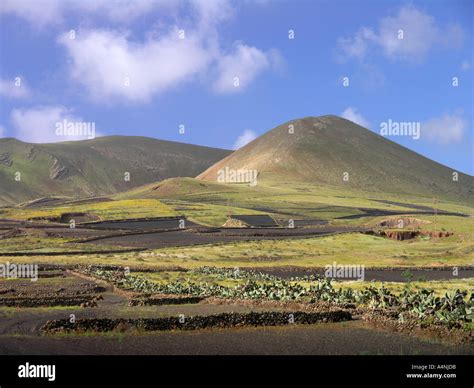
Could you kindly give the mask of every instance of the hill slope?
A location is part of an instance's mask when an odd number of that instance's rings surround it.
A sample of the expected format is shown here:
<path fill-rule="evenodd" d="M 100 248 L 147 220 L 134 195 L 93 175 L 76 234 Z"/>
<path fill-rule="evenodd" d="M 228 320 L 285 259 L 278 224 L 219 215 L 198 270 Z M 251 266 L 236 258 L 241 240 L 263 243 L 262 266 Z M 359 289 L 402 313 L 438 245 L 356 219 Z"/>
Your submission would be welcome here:
<path fill-rule="evenodd" d="M 124 192 L 119 193 L 113 196 L 114 199 L 157 198 L 162 198 L 179 197 L 189 195 L 193 195 L 210 193 L 214 194 L 219 193 L 224 193 L 235 192 L 232 187 L 211 182 L 205 182 L 192 178 L 187 177 L 183 178 L 170 178 L 162 181 L 144 185 Z"/>
<path fill-rule="evenodd" d="M 258 171 L 258 181 L 286 185 L 290 182 L 304 182 L 310 184 L 357 189 L 365 191 L 415 195 L 440 198 L 458 202 L 474 204 L 474 177 L 459 172 L 459 181 L 453 181 L 453 170 L 418 154 L 352 122 L 336 116 L 322 116 L 305 118 L 286 123 L 266 133 L 212 166 L 196 178 L 212 182 L 218 180 L 218 173 L 227 167 L 233 170 L 245 169 Z M 294 133 L 289 133 L 289 124 L 294 125 Z M 344 180 L 345 175 L 349 180 Z"/>
<path fill-rule="evenodd" d="M 195 176 L 217 161 L 228 155 L 231 151 L 141 137 L 110 136 L 91 140 L 46 144 L 32 144 L 9 138 L 0 140 L 0 204 L 14 204 L 44 196 L 67 196 L 78 198 L 112 194 L 145 184 L 173 177 L 188 177 Z M 21 180 L 16 182 L 15 177 L 16 172 L 21 172 Z M 130 181 L 125 180 L 125 172 L 130 173 Z"/>

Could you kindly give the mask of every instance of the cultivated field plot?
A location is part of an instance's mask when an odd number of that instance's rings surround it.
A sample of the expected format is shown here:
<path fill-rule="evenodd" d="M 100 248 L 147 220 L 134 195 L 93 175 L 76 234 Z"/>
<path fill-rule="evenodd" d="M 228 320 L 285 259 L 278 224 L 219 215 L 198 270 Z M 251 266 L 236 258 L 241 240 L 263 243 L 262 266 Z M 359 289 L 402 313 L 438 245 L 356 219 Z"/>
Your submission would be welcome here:
<path fill-rule="evenodd" d="M 138 234 L 125 234 L 109 237 L 105 236 L 100 238 L 85 240 L 88 242 L 99 245 L 114 246 L 135 247 L 153 249 L 168 247 L 203 245 L 215 244 L 238 241 L 273 240 L 284 238 L 301 238 L 353 231 L 358 230 L 363 230 L 362 228 L 346 227 L 328 227 L 297 229 L 268 228 L 234 229 L 206 228 L 202 227 L 197 229 L 153 232 Z"/>
<path fill-rule="evenodd" d="M 287 190 L 268 183 L 254 189 L 198 182 L 187 178 L 164 181 L 158 188 L 148 186 L 112 197 L 77 201 L 45 200 L 3 210 L 11 218 L 0 221 L 0 254 L 6 263 L 41 264 L 37 282 L 26 279 L 0 279 L 0 352 L 7 354 L 401 354 L 473 354 L 474 224 L 470 207 L 439 201 L 435 207 L 426 199 L 392 196 L 377 198 L 366 193 L 334 191 L 299 184 Z M 364 271 L 338 276 L 336 265 L 355 266 Z"/>
<path fill-rule="evenodd" d="M 9 354 L 242 354 L 373 354 L 474 354 L 474 341 L 468 324 L 462 323 L 462 311 L 466 312 L 466 296 L 448 296 L 449 290 L 464 284 L 472 288 L 474 281 L 442 281 L 428 282 L 435 287 L 434 298 L 455 298 L 457 307 L 449 309 L 456 317 L 446 315 L 450 322 L 427 325 L 434 318 L 428 313 L 421 321 L 405 306 L 406 320 L 403 324 L 394 317 L 401 305 L 393 304 L 389 310 L 381 307 L 391 298 L 404 298 L 403 294 L 426 298 L 426 282 L 394 283 L 342 282 L 336 284 L 308 273 L 285 280 L 273 274 L 256 271 L 202 267 L 191 270 L 181 269 L 157 270 L 110 266 L 47 266 L 39 269 L 37 282 L 26 279 L 0 279 L 0 353 Z M 349 346 L 344 341 L 356 332 L 358 340 Z M 21 344 L 28 340 L 28 350 Z M 228 341 L 236 346 L 229 347 Z M 287 346 L 293 340 L 294 346 Z"/>
<path fill-rule="evenodd" d="M 44 307 L 67 306 L 89 306 L 96 305 L 96 301 L 100 299 L 101 293 L 105 291 L 103 287 L 94 282 L 81 279 L 70 275 L 64 270 L 44 270 L 38 271 L 37 279 L 0 279 L 0 307 Z"/>

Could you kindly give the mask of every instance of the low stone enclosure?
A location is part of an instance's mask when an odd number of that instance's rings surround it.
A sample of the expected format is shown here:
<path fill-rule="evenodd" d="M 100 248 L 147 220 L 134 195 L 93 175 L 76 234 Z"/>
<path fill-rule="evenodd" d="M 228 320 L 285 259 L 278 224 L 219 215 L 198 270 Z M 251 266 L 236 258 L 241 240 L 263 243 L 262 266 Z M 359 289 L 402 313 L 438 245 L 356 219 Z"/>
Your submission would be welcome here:
<path fill-rule="evenodd" d="M 392 217 L 379 221 L 375 224 L 372 225 L 373 230 L 368 231 L 365 233 L 385 237 L 395 240 L 401 241 L 413 239 L 420 236 L 424 236 L 434 238 L 440 238 L 452 236 L 453 232 L 443 231 L 429 231 L 420 229 L 425 225 L 431 224 L 431 221 L 419 219 L 414 217 L 409 217 L 405 216 L 403 217 L 400 216 L 396 217 Z"/>
<path fill-rule="evenodd" d="M 70 306 L 93 307 L 97 306 L 97 301 L 103 298 L 99 295 L 95 296 L 91 295 L 84 295 L 82 296 L 68 296 L 46 297 L 14 297 L 0 298 L 0 306 L 11 307 L 43 307 L 66 306 Z"/>
<path fill-rule="evenodd" d="M 173 295 L 142 295 L 131 298 L 128 303 L 128 306 L 134 307 L 135 306 L 169 305 L 188 304 L 196 304 L 204 300 L 206 297 L 189 296 Z"/>
<path fill-rule="evenodd" d="M 236 313 L 224 313 L 213 315 L 186 317 L 164 317 L 160 318 L 116 319 L 101 318 L 97 319 L 84 319 L 76 320 L 73 324 L 69 319 L 51 320 L 46 322 L 41 329 L 42 333 L 83 332 L 95 332 L 126 331 L 132 329 L 144 331 L 193 330 L 211 328 L 225 328 L 253 326 L 274 326 L 298 324 L 309 324 L 347 321 L 353 319 L 349 312 L 341 310 L 336 311 L 316 312 L 289 311 L 285 312 L 258 312 Z"/>
<path fill-rule="evenodd" d="M 389 238 L 395 240 L 402 241 L 412 239 L 421 236 L 426 236 L 434 238 L 442 238 L 451 236 L 454 233 L 446 231 L 435 231 L 413 230 L 376 230 L 372 231 L 369 231 L 365 233 Z"/>
<path fill-rule="evenodd" d="M 7 307 L 41 307 L 70 306 L 93 307 L 97 306 L 97 302 L 103 298 L 102 295 L 107 289 L 94 281 L 86 281 L 77 277 L 73 277 L 63 269 L 42 267 L 38 269 L 38 281 L 32 281 L 28 278 L 19 278 L 0 281 L 0 306 Z"/>

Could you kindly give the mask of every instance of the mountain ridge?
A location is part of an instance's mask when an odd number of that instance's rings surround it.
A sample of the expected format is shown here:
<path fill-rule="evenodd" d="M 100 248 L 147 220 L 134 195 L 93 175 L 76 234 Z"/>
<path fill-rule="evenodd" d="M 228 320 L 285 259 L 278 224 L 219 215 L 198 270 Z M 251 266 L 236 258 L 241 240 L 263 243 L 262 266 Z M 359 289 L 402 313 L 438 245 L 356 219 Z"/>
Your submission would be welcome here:
<path fill-rule="evenodd" d="M 107 136 L 89 140 L 58 142 L 60 143 L 29 143 L 13 138 L 0 139 L 0 203 L 10 205 L 46 196 L 59 195 L 81 198 L 94 196 L 109 195 L 145 184 L 177 176 L 195 176 L 215 162 L 228 155 L 231 151 L 221 149 L 137 136 Z M 126 180 L 126 172 L 130 179 Z"/>
<path fill-rule="evenodd" d="M 454 170 L 415 152 L 348 120 L 332 115 L 310 117 L 289 121 L 272 129 L 215 164 L 196 177 L 205 181 L 217 181 L 219 171 L 225 168 L 236 170 L 246 170 L 253 169 L 258 171 L 258 180 L 270 181 L 283 183 L 292 181 L 339 187 L 348 187 L 366 190 L 403 194 L 430 196 L 472 203 L 474 202 L 474 177 L 457 171 L 458 181 L 452 179 Z M 292 124 L 293 133 L 289 133 Z"/>
<path fill-rule="evenodd" d="M 202 181 L 217 182 L 218 171 L 223 169 L 256 170 L 258 181 L 286 185 L 295 182 L 302 182 L 317 186 L 350 188 L 375 193 L 380 192 L 438 198 L 451 201 L 474 204 L 474 177 L 458 171 L 459 181 L 452 180 L 454 170 L 417 153 L 348 120 L 332 115 L 291 120 L 276 127 L 234 152 L 226 150 L 138 136 L 113 135 L 88 140 L 41 144 L 29 143 L 13 138 L 0 139 L 0 204 L 16 204 L 42 197 L 55 196 L 66 196 L 74 198 L 112 195 L 172 178 L 185 177 L 195 177 Z M 17 172 L 22 173 L 20 181 L 14 180 Z M 169 191 L 169 182 L 163 188 Z M 129 174 L 129 181 L 124 175 Z"/>

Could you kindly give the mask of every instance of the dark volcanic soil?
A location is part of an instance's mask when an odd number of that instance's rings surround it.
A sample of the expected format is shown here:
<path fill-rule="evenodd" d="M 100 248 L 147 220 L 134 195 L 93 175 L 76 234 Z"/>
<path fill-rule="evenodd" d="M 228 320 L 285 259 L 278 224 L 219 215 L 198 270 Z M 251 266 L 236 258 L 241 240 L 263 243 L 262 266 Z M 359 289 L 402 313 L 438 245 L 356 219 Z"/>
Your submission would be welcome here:
<path fill-rule="evenodd" d="M 293 229 L 273 228 L 231 228 L 227 229 L 215 228 L 205 228 L 176 231 L 158 232 L 138 234 L 133 234 L 101 238 L 90 242 L 97 244 L 105 244 L 105 245 L 154 249 L 164 247 L 185 246 L 203 244 L 223 243 L 237 241 L 244 241 L 287 238 L 302 238 L 314 236 L 321 236 L 334 233 L 352 232 L 366 230 L 361 228 L 325 227 L 313 228 L 297 228 Z"/>
<path fill-rule="evenodd" d="M 182 222 L 185 228 L 199 226 L 193 222 L 182 217 L 161 217 L 163 218 L 145 219 L 138 219 L 116 220 L 87 223 L 81 224 L 85 227 L 91 227 L 96 229 L 119 230 L 148 230 L 159 229 L 163 230 L 170 229 L 179 229 Z"/>
<path fill-rule="evenodd" d="M 34 287 L 33 295 L 56 294 L 90 291 L 98 285 L 104 286 L 103 299 L 97 301 L 97 307 L 37 308 L 12 308 L 0 307 L 0 354 L 5 355 L 21 354 L 25 355 L 70 354 L 210 354 L 380 354 L 400 355 L 405 354 L 474 354 L 474 347 L 465 345 L 454 346 L 375 327 L 359 320 L 341 323 L 321 323 L 305 325 L 290 325 L 274 327 L 211 329 L 198 330 L 191 332 L 180 331 L 143 333 L 135 331 L 80 335 L 73 334 L 61 335 L 41 335 L 40 329 L 48 320 L 69 319 L 72 313 L 77 319 L 92 318 L 147 318 L 207 315 L 228 312 L 269 311 L 287 311 L 285 306 L 254 306 L 250 305 L 201 303 L 195 304 L 128 307 L 126 296 L 113 291 L 111 287 L 101 282 L 95 283 L 70 275 L 66 279 L 59 276 L 45 278 L 45 285 L 6 281 L 2 281 L 17 289 Z M 59 275 L 58 271 L 49 270 L 48 276 Z M 11 293 L 6 285 L 3 289 Z"/>
<path fill-rule="evenodd" d="M 382 354 L 399 355 L 440 354 L 444 355 L 459 354 L 474 354 L 474 350 L 468 347 L 444 345 L 396 333 L 372 329 L 361 322 L 352 322 L 284 327 L 251 328 L 218 330 L 201 330 L 193 332 L 165 332 L 149 334 L 126 334 L 87 336 L 0 336 L 0 354 L 23 354 L 34 355 L 57 354 L 64 355 L 123 354 L 142 355 L 147 354 L 170 355 L 239 355 L 335 355 L 342 354 L 365 355 L 369 354 L 378 355 Z"/>
<path fill-rule="evenodd" d="M 357 208 L 364 213 L 337 217 L 337 219 L 356 219 L 366 217 L 390 216 L 401 215 L 412 215 L 416 216 L 425 215 L 444 215 L 449 216 L 468 217 L 468 215 L 460 213 L 451 212 L 443 211 L 439 211 L 435 209 L 429 210 L 411 211 L 396 211 L 368 208 Z"/>

